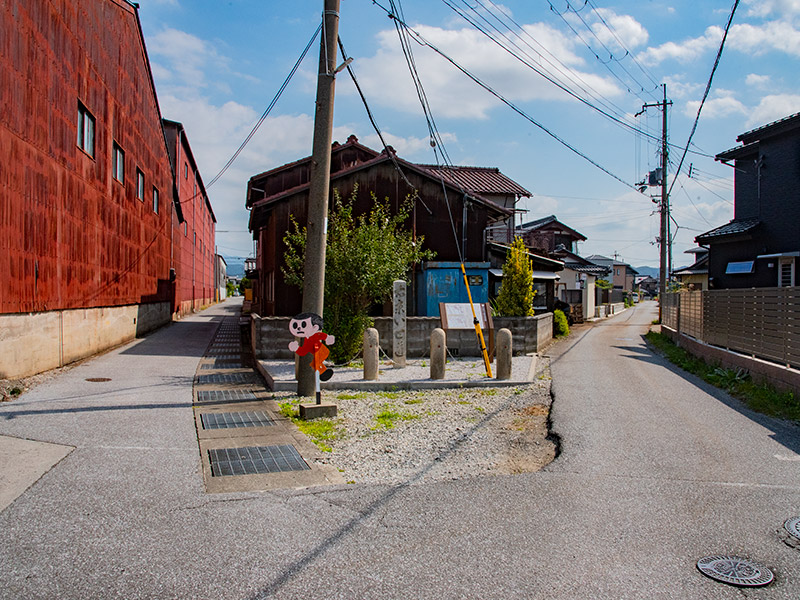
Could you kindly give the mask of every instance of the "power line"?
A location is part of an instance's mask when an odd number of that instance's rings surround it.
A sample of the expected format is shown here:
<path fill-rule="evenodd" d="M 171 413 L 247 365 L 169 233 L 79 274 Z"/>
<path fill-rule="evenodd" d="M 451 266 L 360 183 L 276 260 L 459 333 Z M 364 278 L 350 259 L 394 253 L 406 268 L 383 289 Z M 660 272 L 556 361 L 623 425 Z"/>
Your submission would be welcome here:
<path fill-rule="evenodd" d="M 686 156 L 686 150 L 690 145 L 698 124 L 701 112 L 710 90 L 714 75 L 720 61 L 726 39 L 731 26 L 734 15 L 740 0 L 735 0 L 729 16 L 721 42 L 717 53 L 716 58 L 707 83 L 702 99 L 698 108 L 697 114 L 684 151 L 675 174 L 673 181 L 670 187 L 669 193 L 671 193 Z"/>
<path fill-rule="evenodd" d="M 286 88 L 302 62 L 322 28 L 322 23 L 320 23 L 303 51 L 290 72 L 280 87 L 278 91 L 250 132 L 221 170 L 216 175 L 207 185 L 206 189 L 210 188 L 228 169 L 233 163 L 258 130 L 277 102 Z M 198 195 L 195 195 L 192 199 Z"/>
<path fill-rule="evenodd" d="M 428 47 L 441 56 L 464 74 L 513 110 L 567 148 L 585 160 L 629 188 L 639 191 L 636 187 L 622 179 L 595 161 L 547 128 L 474 75 L 427 40 L 420 34 L 411 28 L 395 14 L 374 1 L 374 3 L 386 12 L 396 22 L 396 27 L 400 27 L 409 33 L 418 44 Z"/>

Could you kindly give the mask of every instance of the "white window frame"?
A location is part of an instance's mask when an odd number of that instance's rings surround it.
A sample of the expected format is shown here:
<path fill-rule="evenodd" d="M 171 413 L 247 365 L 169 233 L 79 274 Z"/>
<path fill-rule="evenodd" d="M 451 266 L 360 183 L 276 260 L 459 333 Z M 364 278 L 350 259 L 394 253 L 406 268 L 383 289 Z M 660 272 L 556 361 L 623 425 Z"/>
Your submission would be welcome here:
<path fill-rule="evenodd" d="M 144 202 L 145 188 L 144 174 L 138 167 L 136 171 L 137 179 L 136 196 L 138 200 Z"/>
<path fill-rule="evenodd" d="M 96 123 L 95 118 L 79 100 L 78 105 L 77 144 L 80 149 L 92 158 L 95 156 L 95 127 Z"/>
<path fill-rule="evenodd" d="M 779 259 L 778 266 L 778 281 L 777 283 L 778 287 L 794 287 L 796 279 L 795 260 L 793 257 L 789 258 L 782 258 Z M 789 275 L 789 286 L 783 285 L 783 270 L 784 266 L 788 266 L 790 270 Z"/>
<path fill-rule="evenodd" d="M 112 175 L 114 179 L 120 183 L 124 184 L 125 166 L 125 152 L 115 141 L 112 146 Z"/>

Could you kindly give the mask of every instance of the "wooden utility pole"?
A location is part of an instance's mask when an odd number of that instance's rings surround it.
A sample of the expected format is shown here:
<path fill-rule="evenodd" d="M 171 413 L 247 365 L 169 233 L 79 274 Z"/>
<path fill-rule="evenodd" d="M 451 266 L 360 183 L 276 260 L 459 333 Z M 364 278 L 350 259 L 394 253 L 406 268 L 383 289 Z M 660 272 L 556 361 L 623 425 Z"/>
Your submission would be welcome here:
<path fill-rule="evenodd" d="M 661 163 L 661 191 L 660 214 L 660 234 L 659 239 L 660 257 L 659 280 L 659 321 L 662 316 L 662 296 L 666 291 L 668 279 L 668 273 L 671 263 L 671 243 L 669 231 L 669 203 L 667 179 L 668 153 L 668 133 L 667 109 L 672 103 L 667 101 L 666 84 L 663 84 L 663 102 L 643 105 L 642 112 L 649 107 L 660 107 L 662 111 L 662 140 Z"/>
<path fill-rule="evenodd" d="M 667 105 L 666 84 L 663 84 L 662 123 L 662 163 L 661 184 L 660 241 L 659 316 L 659 322 L 662 317 L 663 295 L 667 291 L 666 286 L 668 279 L 669 262 L 668 257 L 668 248 L 670 244 L 669 233 L 669 208 L 667 178 L 668 155 L 667 126 Z"/>
<path fill-rule="evenodd" d="M 303 293 L 302 311 L 323 315 L 326 247 L 333 116 L 339 13 L 340 0 L 324 0 L 323 33 L 321 42 L 310 179 Z M 298 376 L 298 396 L 315 396 L 314 372 L 310 365 L 311 354 L 301 358 Z"/>

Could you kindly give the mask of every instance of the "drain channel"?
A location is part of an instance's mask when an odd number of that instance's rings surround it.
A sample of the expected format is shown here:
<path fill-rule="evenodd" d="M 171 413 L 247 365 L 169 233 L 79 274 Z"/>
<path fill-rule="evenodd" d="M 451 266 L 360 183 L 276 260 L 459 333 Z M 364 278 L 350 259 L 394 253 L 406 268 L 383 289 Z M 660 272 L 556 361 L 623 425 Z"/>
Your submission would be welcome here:
<path fill-rule="evenodd" d="M 263 474 L 293 471 L 310 470 L 308 465 L 292 445 L 279 445 L 275 446 L 260 446 L 236 448 L 208 449 L 212 473 L 213 477 L 253 474 Z"/>

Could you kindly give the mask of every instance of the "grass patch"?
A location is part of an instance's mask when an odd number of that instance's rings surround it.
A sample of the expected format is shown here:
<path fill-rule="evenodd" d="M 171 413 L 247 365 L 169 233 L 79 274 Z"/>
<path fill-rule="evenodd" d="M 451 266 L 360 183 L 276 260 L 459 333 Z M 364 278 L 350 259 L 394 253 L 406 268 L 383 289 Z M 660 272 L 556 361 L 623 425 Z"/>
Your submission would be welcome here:
<path fill-rule="evenodd" d="M 381 428 L 386 429 L 390 429 L 394 427 L 397 421 L 398 422 L 413 420 L 420 418 L 420 416 L 412 413 L 404 413 L 400 412 L 390 405 L 386 405 L 376 414 L 376 425 L 371 429 L 376 430 Z"/>
<path fill-rule="evenodd" d="M 401 393 L 396 391 L 380 391 L 376 393 L 379 396 L 391 400 L 395 400 L 400 399 Z"/>
<path fill-rule="evenodd" d="M 404 400 L 404 404 L 409 405 L 419 404 L 423 402 L 423 400 L 421 399 L 407 399 L 409 400 Z"/>
<path fill-rule="evenodd" d="M 358 392 L 356 393 L 342 393 L 337 395 L 337 399 L 344 400 L 351 400 L 364 399 L 369 395 L 365 392 Z"/>
<path fill-rule="evenodd" d="M 340 420 L 336 419 L 324 418 L 309 420 L 303 420 L 299 418 L 299 410 L 297 405 L 300 400 L 296 398 L 286 402 L 280 403 L 279 407 L 281 415 L 291 420 L 298 428 L 303 433 L 323 452 L 332 452 L 332 447 L 327 443 L 339 438 L 343 435 L 343 431 L 340 427 Z"/>
<path fill-rule="evenodd" d="M 751 409 L 766 415 L 800 422 L 800 400 L 791 392 L 782 392 L 767 384 L 754 382 L 748 373 L 739 370 L 725 369 L 713 364 L 709 364 L 676 345 L 665 335 L 649 331 L 645 338 L 675 365 L 700 377 L 705 381 L 728 392 L 733 396 L 741 400 Z"/>

